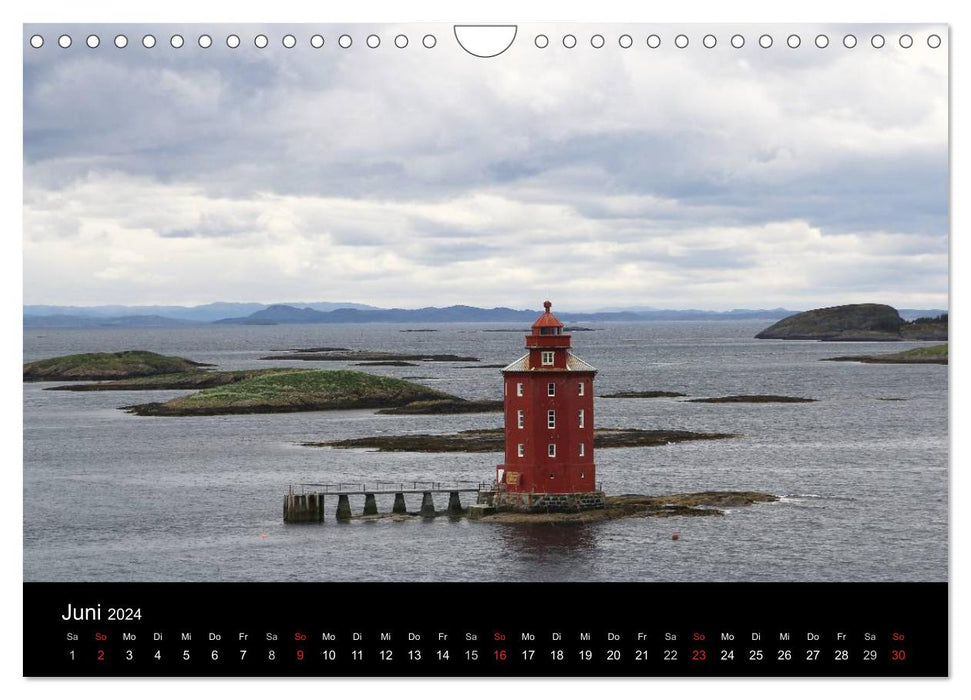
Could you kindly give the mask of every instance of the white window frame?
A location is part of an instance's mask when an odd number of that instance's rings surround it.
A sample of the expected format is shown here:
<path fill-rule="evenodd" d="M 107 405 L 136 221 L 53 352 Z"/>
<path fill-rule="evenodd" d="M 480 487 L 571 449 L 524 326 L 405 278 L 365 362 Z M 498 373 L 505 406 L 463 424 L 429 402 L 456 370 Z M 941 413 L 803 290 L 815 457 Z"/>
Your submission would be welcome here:
<path fill-rule="evenodd" d="M 517 426 L 520 430 L 524 428 L 525 419 L 524 410 L 521 409 L 517 411 Z"/>
<path fill-rule="evenodd" d="M 579 447 L 579 456 L 584 458 L 585 454 L 585 444 L 580 442 Z M 582 472 L 581 474 L 581 479 L 582 477 Z"/>
<path fill-rule="evenodd" d="M 578 395 L 580 396 L 584 396 L 585 394 L 585 383 L 581 381 L 581 382 L 578 383 Z"/>
<path fill-rule="evenodd" d="M 517 385 L 516 395 L 520 397 L 524 396 L 524 385 L 522 382 L 518 382 Z"/>
<path fill-rule="evenodd" d="M 554 351 L 541 351 L 541 364 L 544 366 L 552 366 L 554 363 Z"/>
<path fill-rule="evenodd" d="M 555 410 L 550 409 L 552 410 L 548 410 L 547 424 L 549 429 L 555 429 L 556 425 L 556 419 Z"/>
<path fill-rule="evenodd" d="M 585 409 L 579 409 L 578 414 L 578 428 L 585 428 Z"/>
<path fill-rule="evenodd" d="M 519 443 L 517 449 L 517 455 L 520 459 L 521 458 L 525 456 L 525 446 L 523 443 Z"/>
<path fill-rule="evenodd" d="M 556 387 L 555 383 L 548 383 L 548 396 L 555 396 L 555 387 Z"/>
<path fill-rule="evenodd" d="M 552 458 L 556 456 L 556 445 L 555 443 L 551 443 L 549 444 L 548 445 L 548 456 Z"/>

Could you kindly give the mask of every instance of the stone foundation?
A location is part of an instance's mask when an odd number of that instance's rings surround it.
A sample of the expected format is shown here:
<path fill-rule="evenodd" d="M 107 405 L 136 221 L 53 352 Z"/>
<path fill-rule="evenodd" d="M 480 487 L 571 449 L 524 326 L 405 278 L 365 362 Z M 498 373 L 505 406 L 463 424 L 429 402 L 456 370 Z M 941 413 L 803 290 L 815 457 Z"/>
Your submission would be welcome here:
<path fill-rule="evenodd" d="M 543 512 L 573 512 L 605 508 L 605 495 L 601 490 L 592 492 L 549 494 L 543 493 L 528 493 L 500 492 L 495 494 L 493 503 L 498 511 Z"/>

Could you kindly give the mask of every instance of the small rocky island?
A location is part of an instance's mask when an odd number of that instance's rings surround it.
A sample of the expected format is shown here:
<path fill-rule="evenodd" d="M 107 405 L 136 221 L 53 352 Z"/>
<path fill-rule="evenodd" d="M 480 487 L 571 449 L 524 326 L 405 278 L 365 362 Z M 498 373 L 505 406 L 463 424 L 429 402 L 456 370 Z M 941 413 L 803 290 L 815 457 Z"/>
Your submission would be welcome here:
<path fill-rule="evenodd" d="M 344 449 L 371 449 L 387 452 L 417 452 L 432 453 L 463 452 L 467 453 L 502 452 L 504 445 L 504 429 L 498 428 L 472 430 L 443 434 L 408 434 L 372 436 L 324 442 L 307 442 L 302 445 L 312 447 L 328 447 Z M 739 435 L 728 433 L 706 433 L 672 430 L 646 430 L 634 428 L 600 428 L 594 430 L 594 445 L 596 449 L 607 448 L 654 446 L 693 440 L 710 440 L 734 438 Z"/>
<path fill-rule="evenodd" d="M 630 494 L 605 497 L 605 508 L 572 512 L 532 513 L 501 511 L 481 516 L 476 521 L 515 524 L 581 524 L 628 518 L 691 516 L 721 516 L 725 514 L 724 508 L 732 508 L 779 501 L 776 495 L 757 492 L 703 492 L 655 496 Z"/>
<path fill-rule="evenodd" d="M 872 364 L 948 364 L 948 344 L 922 348 L 917 348 L 903 352 L 866 355 L 841 356 L 829 358 L 824 358 L 824 361 L 843 362 L 856 362 Z"/>
<path fill-rule="evenodd" d="M 946 341 L 948 337 L 948 327 L 947 314 L 932 318 L 919 318 L 909 322 L 902 319 L 895 308 L 881 304 L 851 304 L 807 311 L 787 317 L 758 333 L 755 337 L 761 339 L 845 341 L 884 341 L 921 340 Z"/>
<path fill-rule="evenodd" d="M 816 402 L 817 399 L 810 398 L 775 395 L 730 395 L 730 396 L 690 399 L 686 402 L 699 403 L 805 403 Z"/>
<path fill-rule="evenodd" d="M 142 416 L 187 416 L 291 412 L 404 407 L 416 402 L 444 402 L 456 411 L 468 403 L 464 399 L 406 380 L 346 370 L 312 370 L 308 369 L 273 372 L 210 388 L 162 403 L 150 403 L 125 407 L 129 412 Z M 439 405 L 439 412 L 450 412 Z"/>
<path fill-rule="evenodd" d="M 179 357 L 161 355 L 153 352 L 134 350 L 112 353 L 84 353 L 57 357 L 26 363 L 23 367 L 23 381 L 31 382 L 50 381 L 91 381 L 125 379 L 154 376 L 196 371 L 200 368 L 212 366 Z"/>
<path fill-rule="evenodd" d="M 644 391 L 624 391 L 608 394 L 601 395 L 600 398 L 667 398 L 684 397 L 688 395 L 680 392 L 658 390 L 646 390 Z"/>
<path fill-rule="evenodd" d="M 258 359 L 263 360 L 337 361 L 365 362 L 372 363 L 427 361 L 425 362 L 478 362 L 480 358 L 452 354 L 434 353 L 419 354 L 361 350 L 352 350 L 341 348 L 305 348 L 288 350 L 286 353 L 269 355 Z"/>

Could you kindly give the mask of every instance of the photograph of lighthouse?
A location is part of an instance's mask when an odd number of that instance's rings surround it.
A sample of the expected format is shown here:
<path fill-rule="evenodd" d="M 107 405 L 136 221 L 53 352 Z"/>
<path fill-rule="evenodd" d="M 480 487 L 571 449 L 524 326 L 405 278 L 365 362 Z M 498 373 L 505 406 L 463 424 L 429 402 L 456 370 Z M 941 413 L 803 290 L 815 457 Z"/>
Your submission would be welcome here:
<path fill-rule="evenodd" d="M 25 582 L 946 582 L 948 577 L 948 30 L 944 25 L 699 25 L 523 24 L 505 27 L 479 49 L 473 31 L 450 25 L 43 24 L 23 28 L 23 574 Z"/>

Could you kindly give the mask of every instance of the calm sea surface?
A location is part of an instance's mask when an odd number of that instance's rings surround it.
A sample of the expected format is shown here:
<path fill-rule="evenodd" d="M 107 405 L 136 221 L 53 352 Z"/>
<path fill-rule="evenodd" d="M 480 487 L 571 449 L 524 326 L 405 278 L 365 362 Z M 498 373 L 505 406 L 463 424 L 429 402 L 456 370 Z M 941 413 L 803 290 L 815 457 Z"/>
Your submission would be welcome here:
<path fill-rule="evenodd" d="M 757 341 L 751 337 L 769 321 L 594 324 L 598 331 L 574 333 L 574 352 L 598 368 L 595 393 L 652 389 L 684 392 L 692 397 L 768 393 L 817 398 L 814 404 L 696 404 L 677 399 L 599 399 L 595 425 L 740 433 L 740 439 L 597 451 L 598 476 L 608 493 L 656 494 L 710 490 L 757 490 L 784 496 L 781 502 L 731 510 L 725 517 L 634 519 L 584 526 L 505 526 L 460 520 L 335 523 L 331 502 L 323 525 L 283 525 L 282 502 L 289 483 L 394 480 L 488 480 L 502 455 L 381 453 L 301 447 L 300 442 L 389 433 L 440 432 L 501 426 L 501 415 L 379 416 L 370 411 L 176 418 L 134 417 L 118 406 L 168 399 L 186 392 L 52 392 L 45 383 L 24 384 L 24 580 L 161 581 L 243 580 L 456 581 L 814 581 L 947 580 L 948 489 L 947 367 L 819 362 L 826 356 L 905 350 L 919 343 L 840 343 Z M 342 368 L 350 363 L 265 362 L 257 359 L 272 350 L 316 346 L 469 354 L 488 364 L 511 362 L 522 354 L 523 334 L 485 330 L 526 325 L 430 325 L 436 332 L 404 333 L 405 326 L 374 324 L 131 330 L 24 330 L 24 362 L 68 353 L 144 349 L 216 364 L 219 369 L 277 366 Z M 418 367 L 367 367 L 366 371 L 408 378 L 469 398 L 501 398 L 499 370 L 465 367 L 471 363 L 427 362 Z"/>

